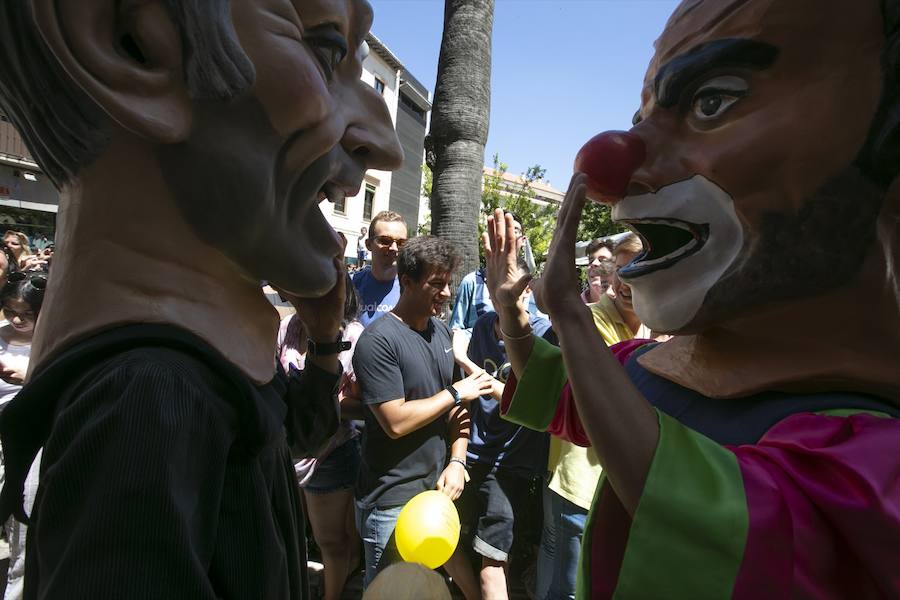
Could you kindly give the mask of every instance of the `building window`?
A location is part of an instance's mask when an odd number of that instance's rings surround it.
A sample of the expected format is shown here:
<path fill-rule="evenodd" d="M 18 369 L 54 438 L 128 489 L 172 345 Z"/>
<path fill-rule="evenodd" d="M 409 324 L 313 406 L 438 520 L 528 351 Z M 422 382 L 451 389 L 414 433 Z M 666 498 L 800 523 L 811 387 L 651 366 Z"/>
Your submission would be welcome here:
<path fill-rule="evenodd" d="M 380 94 L 383 95 L 385 88 L 385 84 L 383 80 L 377 77 L 375 77 L 374 86 L 375 90 Z"/>
<path fill-rule="evenodd" d="M 376 189 L 367 183 L 365 191 L 363 214 L 363 219 L 367 221 L 371 220 L 373 213 L 373 207 Z"/>
<path fill-rule="evenodd" d="M 401 92 L 400 97 L 400 102 L 405 108 L 409 110 L 413 117 L 422 124 L 426 124 L 426 112 L 418 106 L 405 94 Z"/>
<path fill-rule="evenodd" d="M 346 198 L 342 197 L 334 202 L 333 212 L 336 214 L 345 215 L 346 213 Z"/>

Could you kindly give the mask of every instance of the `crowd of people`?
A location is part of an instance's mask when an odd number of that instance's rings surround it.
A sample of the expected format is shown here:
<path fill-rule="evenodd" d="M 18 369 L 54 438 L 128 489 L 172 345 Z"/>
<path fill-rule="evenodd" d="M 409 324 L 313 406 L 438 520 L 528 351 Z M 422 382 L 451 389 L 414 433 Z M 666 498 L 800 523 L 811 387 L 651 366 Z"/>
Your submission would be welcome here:
<path fill-rule="evenodd" d="M 0 412 L 21 390 L 27 374 L 33 334 L 43 301 L 54 246 L 44 236 L 34 237 L 34 249 L 27 235 L 19 231 L 7 230 L 0 246 L 0 308 L 2 312 L 0 323 Z M 0 584 L 4 600 L 21 600 L 23 591 L 25 544 L 27 527 L 13 518 L 2 524 L 0 542 Z M 30 507 L 37 489 L 37 476 L 40 458 L 38 457 L 29 473 L 25 489 L 25 503 Z M 3 466 L 0 460 L 0 482 L 3 478 Z"/>
<path fill-rule="evenodd" d="M 343 368 L 337 394 L 342 420 L 338 431 L 314 457 L 297 461 L 294 468 L 305 499 L 307 515 L 323 564 L 323 598 L 337 600 L 362 560 L 365 587 L 370 585 L 382 571 L 401 560 L 392 534 L 400 511 L 418 492 L 439 489 L 457 503 L 463 538 L 444 570 L 466 598 L 508 599 L 511 567 L 525 579 L 525 588 L 532 597 L 544 600 L 574 597 L 576 571 L 586 516 L 602 470 L 593 451 L 504 419 L 500 404 L 511 369 L 484 267 L 463 277 L 450 307 L 451 283 L 461 257 L 451 243 L 428 235 L 409 239 L 407 225 L 399 214 L 387 211 L 375 215 L 368 228 L 361 231 L 357 257 L 362 266 L 348 277 L 338 358 Z M 588 246 L 589 263 L 581 292 L 605 341 L 610 344 L 636 337 L 653 337 L 634 315 L 629 287 L 615 276 L 616 267 L 629 263 L 641 250 L 641 241 L 632 233 L 615 244 L 597 239 Z M 284 370 L 302 370 L 311 345 L 302 319 L 296 313 L 282 319 L 277 352 Z M 533 335 L 557 345 L 552 324 L 527 286 L 517 300 L 526 310 Z M 518 276 L 531 277 L 533 268 L 520 249 L 517 261 Z M 518 217 L 510 212 L 520 248 L 526 239 Z M 527 564 L 511 565 L 514 556 Z"/>
<path fill-rule="evenodd" d="M 457 505 L 462 535 L 443 569 L 467 600 L 507 598 L 532 561 L 534 598 L 896 598 L 900 589 L 900 370 L 900 240 L 900 0 L 848 3 L 837 0 L 684 0 L 675 10 L 655 46 L 631 129 L 594 135 L 580 151 L 539 279 L 517 216 L 494 210 L 482 239 L 485 268 L 465 275 L 450 308 L 460 249 L 435 236 L 412 237 L 399 214 L 378 213 L 356 243 L 357 272 L 346 274 L 345 243 L 316 207 L 361 189 L 366 171 L 395 171 L 406 155 L 382 96 L 360 77 L 373 12 L 363 0 L 279 3 L 204 0 L 158 3 L 60 3 L 22 0 L 0 4 L 0 104 L 46 175 L 60 191 L 59 252 L 8 231 L 0 255 L 0 399 L 4 474 L 0 513 L 9 554 L 7 597 L 25 600 L 128 598 L 309 600 L 306 520 L 322 552 L 325 597 L 337 599 L 361 561 L 367 600 L 447 598 L 452 585 L 420 565 L 405 563 L 394 533 L 403 506 L 420 493 Z M 587 199 L 612 204 L 612 219 L 639 232 L 612 245 L 590 244 L 586 281 L 577 280 L 575 248 Z M 260 284 L 267 281 L 297 312 L 280 324 Z M 436 160 L 454 146 L 447 136 L 433 139 Z"/>

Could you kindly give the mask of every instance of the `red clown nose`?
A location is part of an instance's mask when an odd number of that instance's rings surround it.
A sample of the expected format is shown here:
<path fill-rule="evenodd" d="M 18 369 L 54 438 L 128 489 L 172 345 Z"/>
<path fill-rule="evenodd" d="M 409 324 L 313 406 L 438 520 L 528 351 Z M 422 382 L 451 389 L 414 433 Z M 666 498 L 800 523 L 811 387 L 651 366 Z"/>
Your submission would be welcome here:
<path fill-rule="evenodd" d="M 583 146 L 576 156 L 573 170 L 586 174 L 588 178 L 587 196 L 594 201 L 614 203 L 625 196 L 627 188 L 633 174 L 643 163 L 646 157 L 646 148 L 642 139 L 636 135 L 626 131 L 608 131 L 596 135 Z"/>

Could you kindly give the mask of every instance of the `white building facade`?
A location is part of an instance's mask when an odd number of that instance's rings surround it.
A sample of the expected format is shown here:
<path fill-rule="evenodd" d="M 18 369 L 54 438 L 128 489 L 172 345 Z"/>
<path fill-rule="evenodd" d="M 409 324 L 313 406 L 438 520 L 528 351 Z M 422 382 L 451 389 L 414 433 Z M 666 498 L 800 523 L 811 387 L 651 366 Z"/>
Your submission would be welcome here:
<path fill-rule="evenodd" d="M 367 41 L 370 51 L 363 63 L 362 80 L 380 92 L 384 99 L 404 150 L 405 159 L 402 167 L 396 172 L 368 170 L 360 193 L 339 203 L 322 202 L 320 208 L 334 229 L 344 234 L 348 242 L 345 254 L 346 262 L 355 263 L 357 258 L 356 249 L 361 230 L 368 227 L 372 217 L 380 211 L 392 210 L 401 214 L 406 219 L 410 235 L 414 234 L 418 225 L 422 169 L 424 162 L 424 140 L 431 108 L 431 93 L 410 75 L 393 53 L 375 35 L 368 34 Z"/>

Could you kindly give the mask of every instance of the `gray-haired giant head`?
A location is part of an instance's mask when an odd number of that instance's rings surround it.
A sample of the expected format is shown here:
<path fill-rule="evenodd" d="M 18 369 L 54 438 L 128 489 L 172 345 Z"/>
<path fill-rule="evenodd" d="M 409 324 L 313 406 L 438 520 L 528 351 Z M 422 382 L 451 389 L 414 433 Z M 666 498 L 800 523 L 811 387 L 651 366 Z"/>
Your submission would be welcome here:
<path fill-rule="evenodd" d="M 333 259 L 341 254 L 341 241 L 317 209 L 321 199 L 356 195 L 366 168 L 392 169 L 400 163 L 401 151 L 383 98 L 359 79 L 373 13 L 366 0 L 80 0 L 74 3 L 51 0 L 5 0 L 0 9 L 0 106 L 12 119 L 39 163 L 60 188 L 77 184 L 81 171 L 108 150 L 110 141 L 124 136 L 154 152 L 165 182 L 184 217 L 200 238 L 221 250 L 251 278 L 269 280 L 299 295 L 321 294 L 334 284 Z"/>

